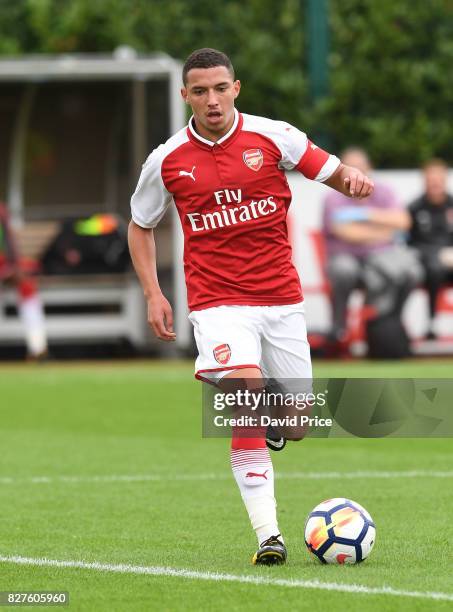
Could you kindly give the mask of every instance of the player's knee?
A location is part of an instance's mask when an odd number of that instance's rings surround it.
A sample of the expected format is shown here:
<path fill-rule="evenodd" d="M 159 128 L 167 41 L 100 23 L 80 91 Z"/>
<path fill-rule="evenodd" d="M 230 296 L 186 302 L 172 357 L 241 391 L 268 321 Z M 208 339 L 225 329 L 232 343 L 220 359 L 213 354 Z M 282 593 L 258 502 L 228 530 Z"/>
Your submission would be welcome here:
<path fill-rule="evenodd" d="M 250 391 L 261 392 L 264 388 L 264 383 L 261 371 L 257 366 L 253 368 L 241 368 L 231 372 L 225 376 L 219 381 L 218 386 L 225 393 L 240 391 Z"/>

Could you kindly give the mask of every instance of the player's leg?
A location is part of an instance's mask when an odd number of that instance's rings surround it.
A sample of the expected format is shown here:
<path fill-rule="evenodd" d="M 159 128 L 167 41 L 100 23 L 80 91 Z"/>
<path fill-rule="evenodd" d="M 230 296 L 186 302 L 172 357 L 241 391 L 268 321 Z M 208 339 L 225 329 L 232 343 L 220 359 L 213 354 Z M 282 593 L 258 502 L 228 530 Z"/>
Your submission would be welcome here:
<path fill-rule="evenodd" d="M 430 325 L 428 333 L 429 337 L 435 337 L 433 326 L 436 314 L 437 297 L 442 286 L 448 278 L 448 271 L 442 264 L 439 258 L 439 249 L 434 248 L 424 250 L 422 262 L 424 266 L 425 276 L 425 285 L 428 292 L 429 302 Z"/>
<path fill-rule="evenodd" d="M 259 364 L 261 359 L 261 340 L 254 314 L 255 309 L 247 307 L 235 307 L 221 306 L 191 313 L 189 317 L 194 326 L 195 339 L 199 353 L 196 362 L 196 377 L 203 381 L 212 383 L 225 391 L 232 392 L 236 389 L 260 391 L 262 387 L 262 377 Z M 286 550 L 282 541 L 261 547 L 267 540 L 278 537 L 279 533 L 276 516 L 276 504 L 274 495 L 273 468 L 265 442 L 263 430 L 256 428 L 236 428 L 233 432 L 230 457 L 233 473 L 260 545 L 260 549 L 254 558 L 254 563 L 270 563 L 283 562 L 286 558 Z"/>
<path fill-rule="evenodd" d="M 36 281 L 32 278 L 26 276 L 17 268 L 9 267 L 0 260 L 0 280 L 3 280 L 8 285 L 14 287 L 17 293 L 18 309 L 25 333 L 25 340 L 28 356 L 33 359 L 37 359 L 47 354 L 47 341 L 43 306 L 38 294 Z"/>
<path fill-rule="evenodd" d="M 273 397 L 285 397 L 287 401 L 283 405 L 279 405 L 277 401 L 271 402 L 274 415 L 280 417 L 299 417 L 302 413 L 308 415 L 309 407 L 305 407 L 299 402 L 291 403 L 290 398 L 299 398 L 312 391 L 312 370 L 310 350 L 307 335 L 304 307 L 303 303 L 293 305 L 269 307 L 264 313 L 264 318 L 262 348 L 262 371 L 268 383 L 269 400 Z M 281 435 L 280 441 L 286 438 L 292 440 L 301 440 L 307 431 L 303 425 L 274 428 L 268 431 L 267 438 L 268 446 L 273 450 L 280 450 L 273 447 Z"/>
<path fill-rule="evenodd" d="M 280 564 L 286 561 L 286 549 L 277 523 L 277 507 L 274 491 L 274 470 L 265 439 L 266 427 L 233 427 L 231 450 L 231 462 L 232 470 L 258 541 L 259 547 L 252 560 L 253 564 Z M 248 368 L 228 373 L 219 383 L 219 388 L 228 392 L 238 389 L 246 389 L 253 393 L 258 394 L 264 390 L 264 383 L 261 372 L 258 368 Z"/>
<path fill-rule="evenodd" d="M 45 326 L 45 321 L 43 307 L 37 289 L 36 281 L 34 279 L 25 277 L 19 277 L 16 282 L 16 288 L 18 295 L 20 316 L 23 322 L 28 356 L 34 359 L 40 358 L 47 354 L 47 340 Z"/>
<path fill-rule="evenodd" d="M 303 303 L 289 306 L 260 307 L 255 310 L 260 311 L 261 347 L 262 351 L 261 360 L 262 384 L 275 382 L 286 391 L 297 393 L 302 389 L 306 392 L 311 391 L 312 381 L 312 371 L 310 351 L 308 343 Z M 273 547 L 278 546 L 280 538 L 270 537 L 266 542 L 260 542 L 260 549 L 255 557 L 255 561 L 261 555 L 272 554 Z M 296 439 L 304 434 L 298 427 L 295 432 L 290 430 L 288 437 Z M 266 443 L 267 447 L 276 450 L 270 442 L 281 442 L 277 439 L 270 440 L 268 429 Z M 274 526 L 269 528 L 269 532 L 278 529 L 277 521 Z M 266 389 L 272 392 L 273 387 Z M 286 551 L 282 559 L 286 559 Z M 276 439 L 279 432 L 275 432 Z M 275 513 L 275 522 L 277 518 Z"/>

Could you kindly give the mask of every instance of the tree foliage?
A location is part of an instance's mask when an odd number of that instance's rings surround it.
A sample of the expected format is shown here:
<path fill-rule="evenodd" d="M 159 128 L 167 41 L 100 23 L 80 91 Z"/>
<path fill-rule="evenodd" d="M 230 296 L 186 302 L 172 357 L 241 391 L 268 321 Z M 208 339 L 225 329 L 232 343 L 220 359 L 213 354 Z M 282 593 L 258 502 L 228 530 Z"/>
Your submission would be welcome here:
<path fill-rule="evenodd" d="M 330 59 L 331 73 L 331 96 L 315 109 L 339 146 L 361 143 L 369 148 L 376 162 L 382 166 L 411 167 L 434 155 L 439 155 L 453 162 L 453 89 L 452 85 L 453 65 L 453 2 L 449 0 L 399 0 L 331 0 L 330 20 L 333 39 Z"/>
<path fill-rule="evenodd" d="M 304 0 L 225 0 L 218 2 L 203 0 L 14 0 L 0 0 L 0 54 L 6 55 L 27 53 L 110 52 L 120 44 L 129 44 L 142 53 L 163 51 L 183 60 L 193 49 L 208 46 L 222 49 L 232 57 L 238 77 L 244 82 L 238 107 L 248 112 L 288 120 L 310 133 L 325 133 L 329 135 L 332 148 L 336 151 L 349 144 L 360 144 L 368 149 L 378 166 L 414 166 L 433 154 L 440 155 L 453 163 L 452 88 L 451 79 L 453 60 L 453 0 L 330 0 L 329 14 L 331 49 L 328 60 L 330 69 L 330 91 L 326 98 L 314 101 L 310 97 L 307 70 L 306 4 Z"/>

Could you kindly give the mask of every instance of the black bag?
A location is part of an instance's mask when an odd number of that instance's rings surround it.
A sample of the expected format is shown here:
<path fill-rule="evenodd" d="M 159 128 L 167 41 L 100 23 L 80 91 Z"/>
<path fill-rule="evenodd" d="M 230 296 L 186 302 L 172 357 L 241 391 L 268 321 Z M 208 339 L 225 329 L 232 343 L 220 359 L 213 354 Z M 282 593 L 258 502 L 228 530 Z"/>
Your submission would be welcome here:
<path fill-rule="evenodd" d="M 372 358 L 387 359 L 396 359 L 408 357 L 411 353 L 409 339 L 405 329 L 401 321 L 401 314 L 399 311 L 387 314 L 368 321 L 366 327 L 366 335 L 368 346 L 368 356 Z"/>
<path fill-rule="evenodd" d="M 95 215 L 87 219 L 67 219 L 61 225 L 60 230 L 48 247 L 41 259 L 43 274 L 101 274 L 124 273 L 130 267 L 130 260 L 127 243 L 127 232 L 125 223 L 113 215 Z"/>
<path fill-rule="evenodd" d="M 366 322 L 366 338 L 368 346 L 368 356 L 372 358 L 385 359 L 398 359 L 407 357 L 411 355 L 410 342 L 409 338 L 401 320 L 403 306 L 413 286 L 412 280 L 406 275 L 402 275 L 398 278 L 394 278 L 380 267 L 375 267 L 371 261 L 366 264 L 382 279 L 382 288 L 377 292 L 368 292 L 367 303 L 375 306 L 377 315 Z"/>

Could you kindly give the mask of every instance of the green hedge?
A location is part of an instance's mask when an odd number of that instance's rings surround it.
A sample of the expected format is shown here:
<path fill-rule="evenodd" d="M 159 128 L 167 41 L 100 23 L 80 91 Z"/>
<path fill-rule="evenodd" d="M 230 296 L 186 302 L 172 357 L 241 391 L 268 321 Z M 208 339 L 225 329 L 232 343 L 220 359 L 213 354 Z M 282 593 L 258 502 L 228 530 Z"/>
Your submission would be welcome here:
<path fill-rule="evenodd" d="M 330 94 L 314 103 L 310 98 L 306 61 L 306 3 L 302 0 L 242 0 L 29 0 L 0 0 L 0 54 L 83 52 L 109 52 L 120 44 L 128 44 L 143 52 L 164 51 L 183 60 L 195 47 L 212 46 L 226 51 L 232 57 L 238 77 L 244 82 L 239 107 L 244 111 L 288 120 L 311 134 L 327 134 L 334 152 L 349 144 L 360 144 L 368 148 L 377 166 L 385 167 L 411 167 L 434 155 L 444 156 L 453 165 L 452 88 L 453 44 L 453 1 L 447 0 L 330 0 L 329 20 L 330 26 Z"/>

